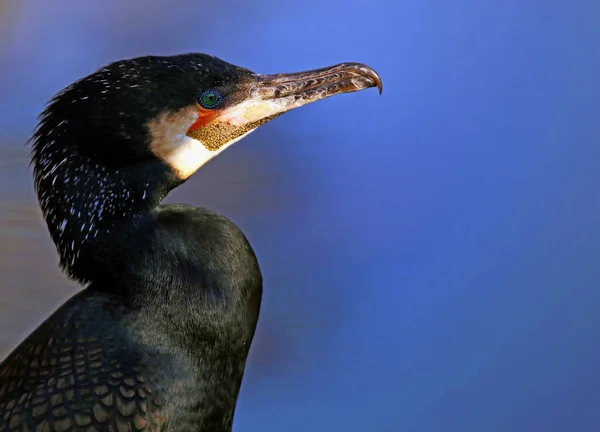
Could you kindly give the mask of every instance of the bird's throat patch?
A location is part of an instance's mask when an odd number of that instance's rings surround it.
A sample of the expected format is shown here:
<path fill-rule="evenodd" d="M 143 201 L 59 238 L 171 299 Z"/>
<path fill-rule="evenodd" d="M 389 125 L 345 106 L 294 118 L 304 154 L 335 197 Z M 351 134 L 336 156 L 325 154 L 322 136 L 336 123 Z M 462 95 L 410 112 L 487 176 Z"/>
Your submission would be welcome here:
<path fill-rule="evenodd" d="M 195 129 L 190 129 L 187 133 L 188 136 L 200 142 L 205 146 L 207 150 L 214 151 L 219 150 L 222 146 L 236 138 L 237 136 L 242 135 L 244 131 L 237 133 L 239 128 L 226 123 L 216 122 L 212 122 Z"/>
<path fill-rule="evenodd" d="M 186 135 L 200 142 L 205 146 L 207 150 L 215 151 L 239 137 L 266 123 L 278 115 L 273 115 L 254 122 L 238 126 L 228 123 L 219 121 L 217 115 L 214 119 L 196 127 L 190 127 Z"/>

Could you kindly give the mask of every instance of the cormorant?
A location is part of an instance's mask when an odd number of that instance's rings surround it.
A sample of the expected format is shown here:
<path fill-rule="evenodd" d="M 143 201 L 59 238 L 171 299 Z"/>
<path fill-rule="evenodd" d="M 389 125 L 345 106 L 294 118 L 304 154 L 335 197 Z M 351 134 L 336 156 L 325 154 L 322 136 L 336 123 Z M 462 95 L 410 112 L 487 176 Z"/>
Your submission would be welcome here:
<path fill-rule="evenodd" d="M 86 286 L 47 319 L 0 364 L 0 431 L 187 431 L 216 432 L 231 431 L 235 407 L 248 353 L 258 320 L 262 291 L 262 276 L 254 252 L 241 230 L 226 218 L 209 210 L 181 205 L 159 205 L 163 198 L 213 157 L 261 125 L 286 111 L 330 96 L 377 86 L 381 93 L 381 80 L 374 70 L 362 64 L 350 63 L 294 74 L 260 75 L 205 54 L 189 54 L 165 57 L 150 56 L 114 62 L 64 89 L 49 102 L 33 135 L 31 156 L 35 188 L 46 224 L 60 256 L 60 265 L 69 277 Z"/>

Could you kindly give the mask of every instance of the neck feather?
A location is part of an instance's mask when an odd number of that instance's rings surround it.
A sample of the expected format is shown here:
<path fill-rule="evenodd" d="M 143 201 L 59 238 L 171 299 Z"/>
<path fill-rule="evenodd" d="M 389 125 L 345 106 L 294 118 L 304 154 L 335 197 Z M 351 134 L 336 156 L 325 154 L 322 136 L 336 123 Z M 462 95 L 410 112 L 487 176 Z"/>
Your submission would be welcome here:
<path fill-rule="evenodd" d="M 74 270 L 79 259 L 84 250 L 93 250 L 95 243 L 105 242 L 115 229 L 120 229 L 145 215 L 158 204 L 167 192 L 167 188 L 161 186 L 164 181 L 164 173 L 167 168 L 158 161 L 117 169 L 98 164 L 73 150 L 74 146 L 60 147 L 51 142 L 35 150 L 33 155 L 35 188 L 43 215 L 60 257 L 61 267 L 74 279 L 87 283 L 90 279 L 84 274 L 78 274 Z"/>

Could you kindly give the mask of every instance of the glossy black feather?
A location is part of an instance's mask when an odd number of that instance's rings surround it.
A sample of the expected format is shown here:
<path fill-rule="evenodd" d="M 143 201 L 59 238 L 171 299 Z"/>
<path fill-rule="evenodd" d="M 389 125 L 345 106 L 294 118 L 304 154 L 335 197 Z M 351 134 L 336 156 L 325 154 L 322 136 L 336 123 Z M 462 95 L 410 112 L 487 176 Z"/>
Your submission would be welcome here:
<path fill-rule="evenodd" d="M 69 301 L 44 323 L 0 365 L 0 408 L 1 430 L 42 430 L 55 431 L 80 430 L 161 430 L 161 396 L 155 383 L 160 379 L 157 368 L 161 362 L 169 363 L 169 356 L 141 345 L 125 330 L 133 316 L 117 296 L 85 290 Z"/>

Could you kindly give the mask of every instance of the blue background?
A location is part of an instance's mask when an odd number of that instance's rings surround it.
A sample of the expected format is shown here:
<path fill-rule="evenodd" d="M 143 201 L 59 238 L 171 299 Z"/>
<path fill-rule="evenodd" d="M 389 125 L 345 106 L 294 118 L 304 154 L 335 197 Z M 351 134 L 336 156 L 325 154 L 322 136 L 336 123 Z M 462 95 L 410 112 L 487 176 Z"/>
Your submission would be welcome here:
<path fill-rule="evenodd" d="M 38 213 L 24 147 L 44 103 L 61 88 L 111 61 L 141 55 L 204 51 L 261 73 L 292 72 L 353 60 L 372 65 L 384 79 L 383 97 L 372 90 L 329 99 L 279 117 L 221 155 L 167 199 L 210 207 L 230 217 L 246 232 L 260 260 L 266 281 L 263 308 L 233 426 L 237 431 L 407 431 L 430 432 L 507 431 L 600 431 L 600 105 L 600 3 L 592 1 L 470 0 L 341 1 L 309 0 L 292 2 L 114 1 L 97 2 L 25 0 L 0 2 L 0 275 L 0 351 L 5 354 L 77 288 L 58 272 L 56 255 Z"/>

